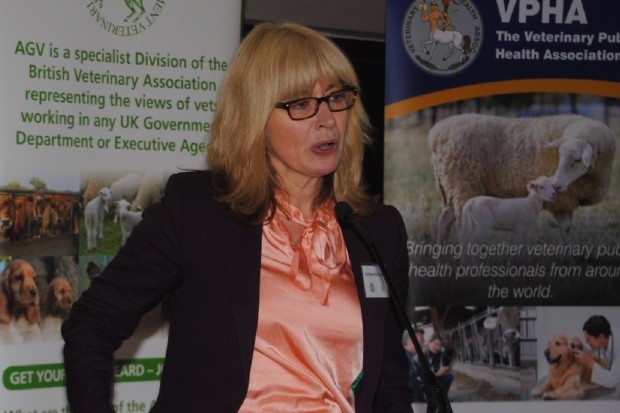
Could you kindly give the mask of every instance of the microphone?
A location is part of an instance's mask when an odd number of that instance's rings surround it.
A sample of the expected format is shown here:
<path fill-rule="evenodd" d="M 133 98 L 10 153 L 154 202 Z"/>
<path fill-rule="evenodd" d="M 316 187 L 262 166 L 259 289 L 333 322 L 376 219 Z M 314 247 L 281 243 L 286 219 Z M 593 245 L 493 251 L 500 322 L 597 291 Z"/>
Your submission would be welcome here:
<path fill-rule="evenodd" d="M 439 383 L 435 375 L 431 369 L 427 358 L 424 353 L 412 327 L 412 323 L 407 315 L 403 305 L 398 299 L 397 292 L 374 243 L 371 237 L 358 222 L 351 206 L 347 202 L 341 201 L 335 205 L 335 213 L 338 220 L 343 228 L 351 228 L 362 242 L 381 271 L 384 279 L 388 287 L 389 296 L 402 324 L 410 337 L 418 355 L 422 369 L 422 387 L 426 400 L 426 413 L 454 413 L 444 388 Z"/>

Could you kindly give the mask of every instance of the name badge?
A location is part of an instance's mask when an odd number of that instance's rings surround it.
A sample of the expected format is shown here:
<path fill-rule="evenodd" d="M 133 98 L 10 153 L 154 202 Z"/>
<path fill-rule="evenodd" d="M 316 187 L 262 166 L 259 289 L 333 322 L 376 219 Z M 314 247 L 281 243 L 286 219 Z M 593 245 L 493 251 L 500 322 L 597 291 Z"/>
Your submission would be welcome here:
<path fill-rule="evenodd" d="M 389 297 L 389 291 L 383 275 L 379 266 L 372 264 L 366 264 L 361 266 L 362 270 L 365 292 L 366 298 L 385 298 Z"/>

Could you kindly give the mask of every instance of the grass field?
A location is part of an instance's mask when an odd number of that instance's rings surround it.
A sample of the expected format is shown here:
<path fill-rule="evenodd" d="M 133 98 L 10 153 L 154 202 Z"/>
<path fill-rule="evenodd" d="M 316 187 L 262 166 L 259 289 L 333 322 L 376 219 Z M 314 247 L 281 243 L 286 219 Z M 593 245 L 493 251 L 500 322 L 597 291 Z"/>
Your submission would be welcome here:
<path fill-rule="evenodd" d="M 97 239 L 97 248 L 91 251 L 87 251 L 87 232 L 86 230 L 83 215 L 80 220 L 79 247 L 80 256 L 81 255 L 115 256 L 121 246 L 122 240 L 122 235 L 120 225 L 119 223 L 114 224 L 112 218 L 108 217 L 104 220 L 104 235 L 102 239 Z"/>

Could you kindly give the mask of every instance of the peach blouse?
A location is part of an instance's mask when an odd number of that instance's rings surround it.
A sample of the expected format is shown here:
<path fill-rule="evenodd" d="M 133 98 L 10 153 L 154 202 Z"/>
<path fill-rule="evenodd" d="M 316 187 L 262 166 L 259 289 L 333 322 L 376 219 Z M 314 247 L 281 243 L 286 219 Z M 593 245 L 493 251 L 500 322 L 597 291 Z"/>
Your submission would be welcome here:
<path fill-rule="evenodd" d="M 299 413 L 354 412 L 352 385 L 362 370 L 363 335 L 360 304 L 350 263 L 341 230 L 334 213 L 334 202 L 326 202 L 306 221 L 301 211 L 278 198 L 287 211 L 277 210 L 276 218 L 263 224 L 261 275 L 260 280 L 260 300 L 257 330 L 247 396 L 239 412 L 245 413 L 264 412 L 295 412 Z M 287 218 L 304 227 L 299 243 L 293 246 L 287 229 L 282 222 Z"/>

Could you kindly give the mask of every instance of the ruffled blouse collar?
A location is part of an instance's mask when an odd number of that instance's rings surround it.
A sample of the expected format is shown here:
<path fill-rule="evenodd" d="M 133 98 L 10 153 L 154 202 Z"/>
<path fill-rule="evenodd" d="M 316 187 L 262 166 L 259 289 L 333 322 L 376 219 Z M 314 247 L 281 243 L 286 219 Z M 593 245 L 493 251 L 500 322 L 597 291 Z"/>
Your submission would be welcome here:
<path fill-rule="evenodd" d="M 328 301 L 329 289 L 333 278 L 341 272 L 341 268 L 347 263 L 347 254 L 341 230 L 334 211 L 335 202 L 331 200 L 326 201 L 313 213 L 312 217 L 306 219 L 300 209 L 290 204 L 286 198 L 278 193 L 276 197 L 277 203 L 276 213 L 273 219 L 264 224 L 264 232 L 270 242 L 290 258 L 291 264 L 288 275 L 290 279 L 296 286 L 304 291 L 310 291 L 321 304 L 326 305 Z M 284 223 L 287 219 L 304 227 L 300 238 L 295 244 L 291 240 L 289 231 Z"/>

